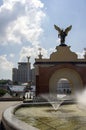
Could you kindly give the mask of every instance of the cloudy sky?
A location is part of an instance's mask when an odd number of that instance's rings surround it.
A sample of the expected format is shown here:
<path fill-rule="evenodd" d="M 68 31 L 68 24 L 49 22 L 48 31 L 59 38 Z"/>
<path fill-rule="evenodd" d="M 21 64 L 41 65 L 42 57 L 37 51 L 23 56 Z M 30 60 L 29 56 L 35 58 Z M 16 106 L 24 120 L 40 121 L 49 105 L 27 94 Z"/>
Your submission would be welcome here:
<path fill-rule="evenodd" d="M 86 0 L 0 0 L 0 79 L 11 79 L 12 77 L 12 69 L 13 67 L 17 67 L 17 63 L 20 61 L 27 61 L 26 56 L 31 56 L 30 60 L 32 64 L 33 62 L 34 64 L 34 58 L 36 58 L 39 52 L 39 48 L 42 48 L 42 52 L 44 57 L 49 57 L 49 55 L 54 49 L 55 51 L 55 47 L 59 45 L 59 40 L 57 36 L 57 32 L 54 28 L 54 24 L 58 25 L 60 27 L 65 29 L 67 26 L 72 25 L 72 29 L 69 33 L 66 39 L 66 44 L 70 46 L 71 46 L 71 50 L 77 52 L 78 55 L 79 53 L 79 57 L 83 55 L 83 50 L 86 46 Z"/>

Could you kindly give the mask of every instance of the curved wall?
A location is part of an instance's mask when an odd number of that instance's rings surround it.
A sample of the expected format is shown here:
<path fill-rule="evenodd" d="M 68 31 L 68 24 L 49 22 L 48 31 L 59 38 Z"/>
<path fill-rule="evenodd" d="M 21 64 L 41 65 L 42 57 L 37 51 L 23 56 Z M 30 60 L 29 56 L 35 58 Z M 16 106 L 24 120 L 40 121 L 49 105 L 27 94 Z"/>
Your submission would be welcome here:
<path fill-rule="evenodd" d="M 72 69 L 67 68 L 64 68 L 60 69 L 56 71 L 54 72 L 56 73 L 53 73 L 49 81 L 49 92 L 51 93 L 55 93 L 57 88 L 57 82 L 60 80 L 58 79 L 64 78 L 68 79 L 72 86 L 72 91 L 73 93 L 79 91 L 81 91 L 83 87 L 82 79 L 81 78 L 79 74 L 79 73 Z"/>
<path fill-rule="evenodd" d="M 29 125 L 26 123 L 16 118 L 15 114 L 14 114 L 16 110 L 23 106 L 29 106 L 26 104 L 20 104 L 18 105 L 9 107 L 9 108 L 4 111 L 2 117 L 2 122 L 1 120 L 2 124 L 2 127 L 6 130 L 39 130 L 39 129 Z"/>

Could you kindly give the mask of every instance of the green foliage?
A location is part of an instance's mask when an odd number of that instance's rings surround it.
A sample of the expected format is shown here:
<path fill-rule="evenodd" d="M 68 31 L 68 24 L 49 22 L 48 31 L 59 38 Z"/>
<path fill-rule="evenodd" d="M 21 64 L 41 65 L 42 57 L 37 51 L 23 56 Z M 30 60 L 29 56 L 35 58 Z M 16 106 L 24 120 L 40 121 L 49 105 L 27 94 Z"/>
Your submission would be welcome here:
<path fill-rule="evenodd" d="M 0 81 L 0 85 L 4 85 L 12 83 L 12 81 L 8 79 L 7 80 L 1 79 Z"/>
<path fill-rule="evenodd" d="M 7 83 L 9 81 L 7 80 L 0 80 L 0 84 L 4 84 L 3 85 Z"/>
<path fill-rule="evenodd" d="M 0 96 L 3 96 L 7 91 L 3 89 L 0 89 Z"/>

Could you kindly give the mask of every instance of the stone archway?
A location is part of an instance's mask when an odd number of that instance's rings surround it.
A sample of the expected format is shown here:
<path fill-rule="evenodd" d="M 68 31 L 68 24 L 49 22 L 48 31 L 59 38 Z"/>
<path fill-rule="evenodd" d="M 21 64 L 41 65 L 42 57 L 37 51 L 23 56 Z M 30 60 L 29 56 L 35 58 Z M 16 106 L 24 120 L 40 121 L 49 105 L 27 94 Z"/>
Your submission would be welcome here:
<path fill-rule="evenodd" d="M 57 94 L 71 94 L 72 92 L 72 85 L 68 79 L 63 78 L 59 79 L 59 81 L 57 83 Z"/>
<path fill-rule="evenodd" d="M 83 85 L 82 80 L 80 76 L 75 70 L 67 68 L 64 68 L 60 69 L 56 71 L 55 70 L 55 74 L 54 72 L 49 81 L 49 93 L 56 93 L 56 88 L 57 90 L 56 86 L 57 88 L 57 82 L 60 80 L 58 79 L 64 78 L 68 79 L 72 85 L 72 93 L 74 93 L 78 91 L 81 91 L 83 87 Z"/>

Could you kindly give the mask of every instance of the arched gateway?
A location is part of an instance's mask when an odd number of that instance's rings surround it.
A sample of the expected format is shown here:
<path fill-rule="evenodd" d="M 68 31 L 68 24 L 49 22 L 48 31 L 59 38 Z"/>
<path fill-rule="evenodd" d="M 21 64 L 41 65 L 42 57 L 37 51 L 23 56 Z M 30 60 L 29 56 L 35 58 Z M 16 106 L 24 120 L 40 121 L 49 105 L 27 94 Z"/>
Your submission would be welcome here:
<path fill-rule="evenodd" d="M 81 91 L 83 88 L 83 84 L 82 79 L 79 74 L 79 72 L 78 74 L 75 70 L 67 68 L 62 68 L 64 69 L 60 69 L 56 71 L 54 72 L 56 73 L 53 73 L 49 81 L 49 93 L 56 93 L 57 91 L 57 86 L 58 88 L 57 84 L 60 79 L 64 79 L 63 78 L 68 80 L 71 85 L 70 86 L 72 91 L 71 92 L 73 93 L 79 91 Z"/>
<path fill-rule="evenodd" d="M 79 59 L 78 58 L 76 53 L 71 51 L 70 48 L 70 46 L 68 46 L 64 43 L 61 43 L 60 45 L 56 47 L 56 52 L 53 52 L 50 56 L 50 58 L 46 59 L 42 58 L 41 52 L 40 51 L 39 58 L 35 59 L 35 65 L 34 63 L 35 68 L 36 82 L 36 94 L 49 93 L 56 93 L 57 89 L 57 84 L 58 82 L 61 78 L 66 79 L 67 79 L 70 84 L 72 92 L 73 93 L 80 90 L 84 89 L 85 86 L 86 88 L 86 51 L 84 57 L 85 58 Z"/>
<path fill-rule="evenodd" d="M 56 93 L 57 89 L 57 83 L 61 78 L 65 78 L 66 79 L 70 82 L 71 86 L 72 92 L 73 93 L 80 90 L 84 89 L 85 86 L 86 88 L 86 56 L 82 59 L 78 59 L 76 53 L 75 53 L 71 51 L 69 46 L 57 46 L 56 49 L 57 51 L 51 54 L 49 59 L 43 59 L 41 54 L 40 54 L 38 59 L 35 60 L 36 83 L 36 93 L 37 95 L 43 93 Z"/>

